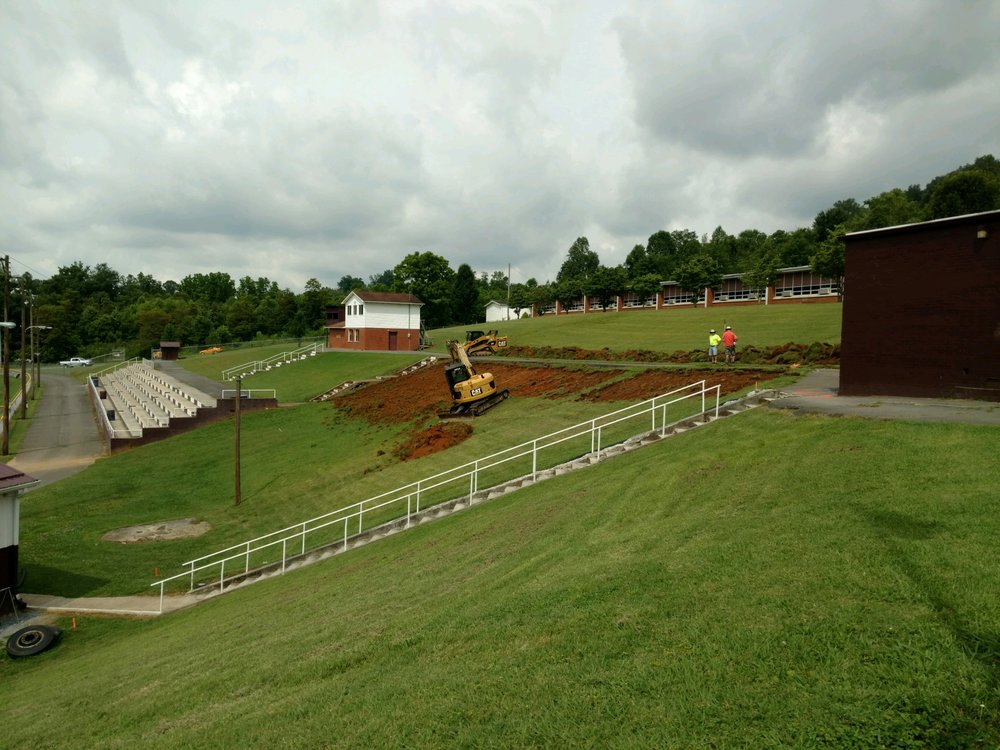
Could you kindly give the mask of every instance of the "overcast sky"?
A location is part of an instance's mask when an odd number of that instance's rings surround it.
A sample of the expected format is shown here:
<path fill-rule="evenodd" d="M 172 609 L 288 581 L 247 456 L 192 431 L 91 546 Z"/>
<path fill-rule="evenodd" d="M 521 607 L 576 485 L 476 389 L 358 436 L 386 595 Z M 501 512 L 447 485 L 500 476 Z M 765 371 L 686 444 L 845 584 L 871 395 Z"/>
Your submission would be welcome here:
<path fill-rule="evenodd" d="M 311 276 L 332 287 L 345 273 L 364 278 L 394 266 L 408 253 L 430 251 L 480 272 L 512 268 L 513 281 L 553 279 L 575 238 L 586 236 L 604 264 L 615 265 L 656 230 L 690 229 L 696 232 L 795 229 L 841 198 L 866 199 L 889 188 L 921 184 L 989 152 L 1000 157 L 1000 0 L 718 2 L 710 0 L 637 0 L 633 2 L 345 0 L 283 3 L 246 0 L 0 0 L 0 252 L 12 256 L 12 270 L 44 277 L 75 261 L 165 280 L 214 271 L 269 278 L 297 293 Z"/>

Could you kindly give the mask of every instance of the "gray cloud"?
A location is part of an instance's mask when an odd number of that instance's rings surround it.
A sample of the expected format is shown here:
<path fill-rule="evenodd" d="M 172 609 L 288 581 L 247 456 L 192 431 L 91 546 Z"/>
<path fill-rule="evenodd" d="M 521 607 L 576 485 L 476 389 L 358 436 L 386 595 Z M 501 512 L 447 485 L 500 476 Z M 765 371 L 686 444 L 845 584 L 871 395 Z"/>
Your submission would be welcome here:
<path fill-rule="evenodd" d="M 633 245 L 659 229 L 794 229 L 842 197 L 866 198 L 891 187 L 922 183 L 984 153 L 1000 152 L 999 105 L 992 93 L 1000 64 L 991 35 L 1000 12 L 993 2 L 734 4 L 633 2 L 626 6 L 520 0 L 491 5 L 404 0 L 295 3 L 287 7 L 207 0 L 160 4 L 115 0 L 95 5 L 53 0 L 42 3 L 0 3 L 0 45 L 8 52 L 0 76 L 0 233 L 15 261 L 38 275 L 78 260 L 165 279 L 218 270 L 239 276 L 267 276 L 296 291 L 312 276 L 331 286 L 344 274 L 366 277 L 392 267 L 410 252 L 429 250 L 483 272 L 513 267 L 515 279 L 552 279 L 574 239 L 585 234 L 606 263 L 620 263 Z"/>

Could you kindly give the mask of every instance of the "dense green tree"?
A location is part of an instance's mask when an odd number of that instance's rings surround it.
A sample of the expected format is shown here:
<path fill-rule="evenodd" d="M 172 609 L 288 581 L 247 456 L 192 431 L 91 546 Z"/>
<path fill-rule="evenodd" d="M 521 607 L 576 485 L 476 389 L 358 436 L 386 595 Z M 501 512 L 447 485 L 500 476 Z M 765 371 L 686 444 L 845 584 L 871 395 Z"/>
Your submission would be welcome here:
<path fill-rule="evenodd" d="M 569 279 L 587 280 L 597 269 L 600 264 L 598 254 L 590 249 L 589 240 L 585 237 L 579 237 L 568 250 L 566 258 L 561 266 L 556 278 L 557 284 Z"/>
<path fill-rule="evenodd" d="M 964 170 L 955 172 L 947 176 L 936 185 L 930 197 L 928 209 L 928 219 L 936 219 L 993 210 L 1000 208 L 1000 178 L 979 170 Z"/>
<path fill-rule="evenodd" d="M 618 296 L 623 294 L 628 283 L 628 277 L 623 267 L 609 267 L 601 265 L 592 275 L 588 281 L 586 290 L 589 296 L 596 296 L 603 311 L 615 303 Z"/>
<path fill-rule="evenodd" d="M 222 305 L 235 295 L 235 285 L 229 274 L 224 272 L 213 272 L 206 274 L 193 274 L 182 279 L 179 288 L 180 293 L 192 300 L 202 300 Z"/>
<path fill-rule="evenodd" d="M 525 284 L 529 294 L 529 299 L 537 314 L 542 315 L 544 309 L 554 303 L 556 299 L 555 290 L 551 284 L 537 284 L 532 287 Z"/>
<path fill-rule="evenodd" d="M 737 267 L 738 257 L 738 244 L 735 237 L 726 233 L 722 227 L 718 226 L 704 244 L 704 251 L 714 257 L 722 269 L 733 269 Z"/>
<path fill-rule="evenodd" d="M 837 287 L 838 295 L 842 297 L 844 293 L 845 245 L 843 238 L 847 231 L 847 226 L 843 224 L 834 228 L 825 241 L 819 243 L 811 260 L 810 265 L 813 272 L 825 277 L 834 279 Z"/>
<path fill-rule="evenodd" d="M 462 325 L 466 325 L 481 321 L 484 317 L 477 280 L 473 271 L 469 265 L 463 263 L 458 268 L 454 278 L 451 300 L 452 305 L 451 314 L 453 322 Z"/>
<path fill-rule="evenodd" d="M 717 261 L 710 254 L 704 253 L 695 256 L 678 266 L 674 273 L 675 279 L 682 290 L 693 293 L 695 304 L 700 293 L 709 288 L 717 289 L 721 285 L 723 273 Z"/>
<path fill-rule="evenodd" d="M 663 229 L 651 235 L 648 239 L 646 249 L 646 255 L 648 263 L 644 271 L 658 274 L 662 280 L 670 279 L 679 260 L 676 244 L 671 234 Z"/>
<path fill-rule="evenodd" d="M 751 263 L 749 268 L 742 274 L 741 281 L 758 294 L 758 299 L 764 300 L 767 287 L 773 286 L 777 277 L 777 271 L 780 266 L 780 256 L 776 253 L 761 252 Z"/>
<path fill-rule="evenodd" d="M 807 265 L 816 247 L 816 240 L 814 231 L 810 228 L 800 228 L 791 232 L 779 229 L 769 236 L 764 248 L 764 252 L 777 257 L 782 267 L 791 267 Z"/>
<path fill-rule="evenodd" d="M 865 210 L 851 221 L 844 224 L 852 230 L 874 229 L 917 222 L 922 219 L 923 209 L 919 203 L 913 201 L 903 190 L 898 188 L 882 193 L 869 199 L 865 203 Z"/>
<path fill-rule="evenodd" d="M 520 317 L 522 312 L 531 307 L 531 289 L 525 284 L 512 284 L 510 290 L 510 294 L 509 305 L 516 317 Z"/>
<path fill-rule="evenodd" d="M 567 311 L 570 306 L 576 303 L 581 302 L 586 292 L 588 281 L 586 278 L 580 277 L 575 278 L 571 277 L 556 282 L 552 287 L 552 294 L 555 300 L 559 302 L 563 309 Z"/>
<path fill-rule="evenodd" d="M 648 273 L 632 279 L 629 285 L 631 289 L 639 297 L 641 301 L 653 296 L 661 289 L 662 281 L 658 275 L 654 273 Z"/>
<path fill-rule="evenodd" d="M 822 242 L 829 236 L 836 226 L 849 224 L 856 216 L 862 212 L 862 206 L 852 197 L 835 202 L 832 207 L 819 213 L 815 218 L 812 227 L 818 241 Z"/>
<path fill-rule="evenodd" d="M 392 291 L 394 280 L 392 269 L 386 269 L 380 273 L 374 274 L 369 277 L 368 288 L 373 291 Z"/>
<path fill-rule="evenodd" d="M 349 275 L 345 275 L 340 278 L 337 285 L 338 290 L 345 295 L 356 289 L 362 289 L 365 287 L 365 283 L 363 279 Z"/>
<path fill-rule="evenodd" d="M 315 278 L 310 278 L 305 285 L 304 291 L 299 300 L 298 311 L 301 315 L 301 324 L 305 332 L 313 332 L 317 333 L 323 330 L 326 319 L 326 307 L 332 303 L 332 292 L 329 288 L 325 287 Z M 237 336 L 238 332 L 233 330 L 232 334 Z"/>
<path fill-rule="evenodd" d="M 656 269 L 654 264 L 647 253 L 646 247 L 640 244 L 636 244 L 626 257 L 624 264 L 626 272 L 629 278 L 633 280 L 649 274 L 655 274 Z"/>
<path fill-rule="evenodd" d="M 451 323 L 451 296 L 453 289 L 455 273 L 445 258 L 428 251 L 423 253 L 415 252 L 408 255 L 393 269 L 393 289 L 398 292 L 406 292 L 416 296 L 425 304 L 420 315 L 427 328 L 443 327 Z"/>

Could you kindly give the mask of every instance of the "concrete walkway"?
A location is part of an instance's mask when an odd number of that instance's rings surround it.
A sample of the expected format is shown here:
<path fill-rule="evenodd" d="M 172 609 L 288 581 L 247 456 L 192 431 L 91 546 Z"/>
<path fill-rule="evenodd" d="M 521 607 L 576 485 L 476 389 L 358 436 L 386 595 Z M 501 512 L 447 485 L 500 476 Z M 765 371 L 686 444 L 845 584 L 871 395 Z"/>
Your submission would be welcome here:
<path fill-rule="evenodd" d="M 924 422 L 945 422 L 1000 426 L 1000 403 L 968 400 L 877 396 L 863 397 L 839 395 L 839 369 L 818 369 L 804 376 L 797 384 L 782 391 L 782 397 L 769 403 L 770 408 L 786 409 L 806 413 Z"/>
<path fill-rule="evenodd" d="M 39 480 L 41 485 L 49 484 L 83 470 L 104 454 L 104 446 L 87 392 L 87 386 L 69 377 L 45 373 L 42 379 L 41 397 L 16 455 L 9 465 Z"/>

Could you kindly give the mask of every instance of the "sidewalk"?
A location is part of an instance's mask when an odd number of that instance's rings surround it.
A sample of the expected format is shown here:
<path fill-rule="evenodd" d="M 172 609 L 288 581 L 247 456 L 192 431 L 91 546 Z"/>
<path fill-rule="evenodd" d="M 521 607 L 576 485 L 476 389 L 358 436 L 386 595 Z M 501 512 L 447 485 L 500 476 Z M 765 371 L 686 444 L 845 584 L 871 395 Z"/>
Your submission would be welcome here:
<path fill-rule="evenodd" d="M 804 413 L 814 413 L 832 415 L 923 422 L 943 422 L 1000 426 L 1000 403 L 968 400 L 878 396 L 862 397 L 838 395 L 839 383 L 839 369 L 818 369 L 806 375 L 796 384 L 782 391 L 782 397 L 769 403 L 770 408 L 786 409 Z"/>

